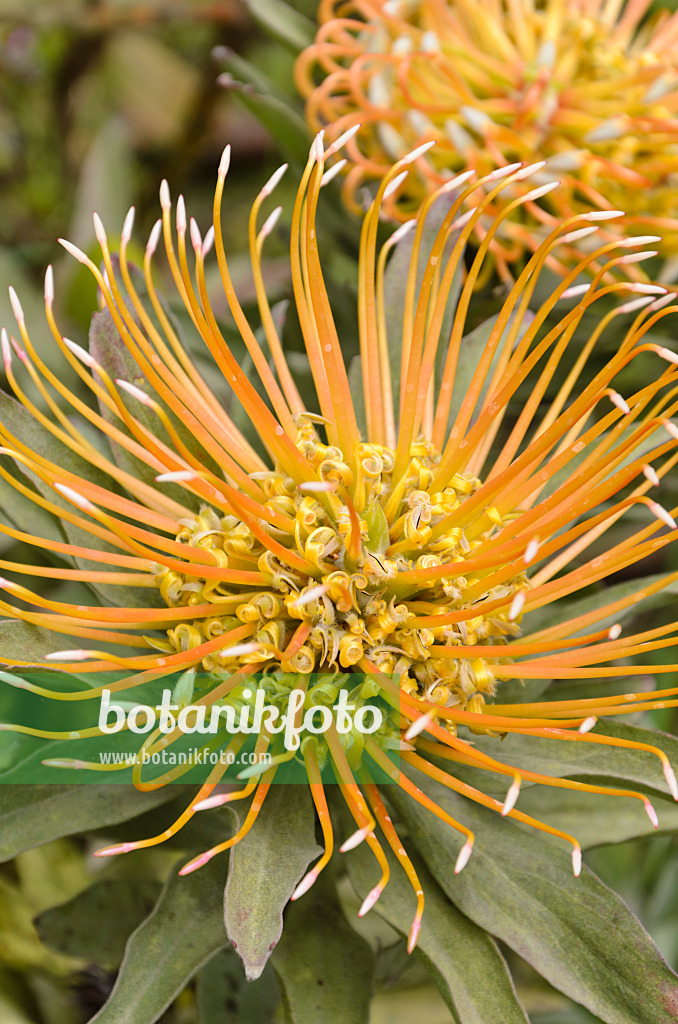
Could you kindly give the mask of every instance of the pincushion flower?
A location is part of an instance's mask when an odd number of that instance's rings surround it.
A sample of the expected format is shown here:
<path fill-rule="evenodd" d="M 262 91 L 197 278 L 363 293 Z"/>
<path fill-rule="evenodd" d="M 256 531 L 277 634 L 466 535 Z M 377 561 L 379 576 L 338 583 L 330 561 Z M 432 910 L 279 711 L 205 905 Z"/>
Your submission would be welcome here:
<path fill-rule="evenodd" d="M 369 768 L 383 772 L 409 798 L 450 826 L 451 869 L 460 873 L 473 853 L 474 831 L 437 804 L 412 777 L 430 779 L 496 813 L 548 833 L 570 846 L 575 876 L 581 867 L 578 838 L 519 809 L 521 782 L 639 800 L 654 825 L 658 817 L 646 793 L 552 776 L 529 768 L 530 742 L 545 739 L 653 755 L 670 793 L 678 800 L 674 770 L 660 747 L 596 732 L 597 718 L 678 705 L 678 688 L 508 704 L 501 697 L 509 680 L 629 680 L 676 670 L 676 665 L 648 665 L 643 656 L 675 645 L 677 622 L 624 633 L 620 622 L 635 605 L 678 579 L 678 572 L 637 586 L 631 593 L 545 628 L 530 626 L 530 616 L 663 550 L 678 536 L 674 514 L 660 503 L 662 480 L 678 462 L 678 354 L 652 342 L 650 330 L 677 311 L 663 287 L 603 279 L 608 270 L 643 262 L 645 238 L 620 238 L 595 249 L 570 271 L 535 315 L 528 307 L 548 253 L 607 219 L 600 211 L 575 214 L 555 226 L 530 258 L 496 316 L 468 332 L 479 311 L 473 292 L 494 234 L 521 206 L 556 186 L 551 182 L 501 205 L 515 184 L 543 170 L 543 163 L 459 176 L 424 203 L 421 215 L 378 246 L 379 211 L 424 149 L 406 154 L 387 172 L 364 219 L 360 252 L 358 313 L 362 396 L 351 388 L 324 283 L 315 219 L 326 164 L 350 134 L 325 148 L 319 134 L 303 172 L 292 217 L 290 258 L 294 299 L 317 395 L 317 409 L 308 410 L 293 379 L 262 282 L 261 251 L 280 209 L 258 226 L 259 211 L 285 170 L 278 170 L 255 198 L 250 217 L 250 252 L 263 333 L 255 333 L 235 295 L 222 236 L 222 202 L 230 156 L 226 149 L 218 171 L 212 225 L 204 238 L 179 197 L 173 224 L 168 185 L 161 187 L 162 217 L 150 233 L 142 278 L 127 261 L 134 211 L 124 223 L 119 256 L 111 256 L 103 224 L 94 216 L 103 269 L 68 241 L 61 243 L 95 275 L 102 299 L 90 351 L 63 337 L 54 318 L 51 268 L 45 280 L 46 314 L 57 346 L 100 403 L 92 409 L 52 374 L 36 351 L 17 295 L 11 292 L 19 337 L 2 336 L 6 375 L 19 403 L 1 424 L 3 480 L 63 524 L 63 542 L 4 524 L 3 535 L 72 559 L 70 566 L 3 563 L 2 608 L 6 615 L 65 636 L 65 646 L 39 661 L 5 656 L 2 682 L 50 699 L 60 710 L 102 697 L 97 675 L 120 669 L 111 694 L 182 674 L 174 698 L 206 707 L 247 706 L 257 678 L 273 703 L 301 687 L 307 707 L 332 706 L 341 691 L 357 706 L 377 701 L 384 720 L 373 734 L 340 731 L 335 721 L 323 735 L 304 730 L 299 751 L 286 750 L 266 728 L 253 741 L 261 762 L 240 773 L 244 789 L 214 792 L 229 768 L 218 762 L 184 813 L 165 832 L 98 851 L 107 856 L 156 845 L 174 833 L 198 810 L 242 799 L 251 801 L 239 830 L 182 867 L 186 875 L 241 841 L 253 827 L 277 774 L 293 757 L 303 763 L 324 840 L 325 852 L 295 888 L 294 899 L 308 891 L 330 859 L 334 843 L 326 791 L 333 775 L 355 827 L 341 849 L 365 842 L 381 871 L 360 912 L 372 908 L 389 880 L 388 846 L 412 884 L 418 902 L 408 948 L 417 942 L 426 894 Z M 185 351 L 155 287 L 151 262 L 161 235 L 177 292 L 217 369 L 256 429 L 258 446 L 248 441 Z M 227 302 L 258 376 L 258 388 L 239 365 L 213 313 L 204 271 L 212 245 Z M 43 578 L 121 588 L 118 604 L 72 604 L 40 593 Z M 623 300 L 604 313 L 547 405 L 542 402 L 584 316 L 606 296 Z M 405 311 L 396 336 L 390 336 L 385 298 L 390 267 L 412 245 L 401 292 Z M 85 667 L 94 686 L 65 693 L 24 673 L 47 664 L 73 674 Z M 598 372 L 589 371 L 588 356 L 613 320 L 627 326 L 619 347 Z M 615 378 L 641 358 L 653 360 L 654 376 L 634 393 L 618 394 Z M 468 766 L 504 777 L 507 795 L 497 799 L 464 780 Z M 100 735 L 99 727 L 45 730 L 5 723 L 2 728 L 57 740 Z M 29 438 L 32 417 L 61 444 L 68 457 L 53 462 Z M 501 207 L 467 270 L 462 259 L 466 242 L 490 207 Z M 61 409 L 65 402 L 112 444 L 109 457 Z M 524 741 L 524 765 L 503 759 L 499 736 Z M 57 758 L 56 766 L 114 773 L 120 765 Z M 155 729 L 140 748 L 150 756 L 178 740 Z M 137 763 L 133 777 L 146 789 L 182 776 L 182 766 L 148 782 Z M 434 203 L 447 211 L 432 239 L 425 232 Z M 249 737 L 221 733 L 213 741 L 237 752 Z M 638 514 L 621 540 L 609 531 L 633 509 Z M 572 283 L 593 260 L 601 265 L 588 286 Z M 35 406 L 21 378 L 32 380 L 50 413 Z M 390 358 L 400 352 L 400 381 Z M 562 300 L 567 311 L 547 320 Z"/>
<path fill-rule="evenodd" d="M 315 41 L 300 53 L 296 68 L 296 84 L 306 100 L 307 119 L 314 131 L 326 127 L 330 141 L 358 122 L 362 129 L 347 148 L 348 164 L 342 195 L 355 212 L 362 208 L 361 185 L 379 180 L 393 161 L 421 142 L 436 139 L 437 147 L 414 164 L 402 193 L 384 203 L 387 214 L 403 219 L 413 216 L 425 196 L 468 165 L 482 175 L 495 168 L 539 154 L 547 160 L 547 173 L 562 176 L 562 187 L 546 200 L 528 204 L 524 211 L 534 222 L 511 221 L 491 245 L 499 273 L 506 278 L 509 264 L 533 248 L 560 219 L 592 208 L 628 210 L 625 232 L 663 231 L 665 253 L 676 252 L 678 222 L 675 217 L 678 159 L 676 136 L 676 16 L 660 10 L 645 23 L 646 3 L 568 5 L 556 0 L 537 6 L 523 1 L 498 5 L 480 0 L 467 4 L 444 0 L 324 0 L 318 9 L 320 26 Z M 476 236 L 482 239 L 488 223 L 481 219 Z M 558 259 L 572 262 L 565 248 Z"/>

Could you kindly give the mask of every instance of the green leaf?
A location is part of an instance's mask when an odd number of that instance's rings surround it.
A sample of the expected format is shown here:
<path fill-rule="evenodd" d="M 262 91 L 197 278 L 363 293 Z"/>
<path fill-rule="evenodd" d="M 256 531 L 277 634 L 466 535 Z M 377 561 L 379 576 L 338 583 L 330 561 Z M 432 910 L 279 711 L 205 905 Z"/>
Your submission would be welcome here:
<path fill-rule="evenodd" d="M 89 348 L 92 355 L 113 380 L 122 379 L 136 386 L 162 404 L 136 361 L 132 356 L 119 333 L 109 311 L 106 309 L 93 315 L 89 333 Z M 113 457 L 119 467 L 141 481 L 157 488 L 172 499 L 197 512 L 202 502 L 189 491 L 174 484 L 155 484 L 155 478 L 160 472 L 137 457 L 112 438 L 109 443 Z M 129 412 L 144 427 L 172 450 L 174 445 L 157 415 L 149 408 L 132 396 L 124 394 L 124 403 Z M 176 419 L 169 411 L 165 410 L 182 440 L 191 451 L 213 470 L 217 467 L 189 432 Z M 115 418 L 107 407 L 101 403 L 99 412 L 106 421 L 113 422 L 122 433 L 131 436 L 131 432 Z M 131 310 L 134 320 L 139 322 L 136 313 Z M 141 288 L 139 282 L 135 280 L 135 287 Z"/>
<path fill-rule="evenodd" d="M 315 841 L 315 814 L 308 786 L 298 785 L 272 785 L 254 824 L 248 833 L 232 850 L 225 896 L 225 920 L 228 936 L 244 965 L 248 981 L 258 978 L 280 937 L 283 925 L 282 912 L 310 862 L 322 852 Z"/>
<path fill-rule="evenodd" d="M 470 388 L 474 374 L 486 349 L 488 341 L 499 317 L 499 313 L 478 325 L 461 339 L 458 361 L 454 377 L 454 387 L 448 420 L 447 430 L 450 430 L 465 397 Z M 498 343 L 497 348 L 479 395 L 478 403 L 483 401 L 500 356 L 504 339 L 513 326 L 515 317 L 511 316 Z M 516 344 L 518 343 L 534 319 L 534 315 L 527 310 L 518 329 L 516 337 Z"/>
<path fill-rule="evenodd" d="M 114 492 L 118 493 L 118 487 L 111 477 L 75 453 L 45 428 L 19 402 L 0 391 L 0 422 L 7 425 L 13 435 L 30 449 L 66 471 Z M 135 607 L 148 605 L 150 590 L 119 586 L 105 586 L 91 582 L 90 586 L 108 602 Z M 89 547 L 96 550 L 111 551 L 117 550 L 84 529 L 64 520 L 60 520 L 66 539 L 74 545 Z M 26 474 L 39 494 L 56 506 L 81 515 L 68 500 L 28 469 L 20 470 Z M 76 557 L 74 561 L 79 568 L 92 570 L 93 564 L 99 569 L 99 563 L 94 560 Z M 47 536 L 54 535 L 52 530 Z"/>
<path fill-rule="evenodd" d="M 247 109 L 251 111 L 257 119 L 287 154 L 297 162 L 306 162 L 311 141 L 311 135 L 302 117 L 289 103 L 280 98 L 280 91 L 270 79 L 258 68 L 225 47 L 219 47 L 219 56 L 228 71 L 219 76 L 218 83 L 234 93 Z"/>
<path fill-rule="evenodd" d="M 360 356 L 354 356 L 351 360 L 348 371 L 348 379 L 350 392 L 358 426 L 362 437 L 365 437 L 367 433 L 367 426 L 363 385 L 362 365 Z"/>
<path fill-rule="evenodd" d="M 378 553 L 383 553 L 390 544 L 389 529 L 389 525 L 382 507 L 377 501 L 372 501 L 362 514 L 368 529 L 368 547 L 371 552 Z"/>
<path fill-rule="evenodd" d="M 519 809 L 552 826 L 574 835 L 584 849 L 610 843 L 616 843 L 639 837 L 678 831 L 678 804 L 653 796 L 652 801 L 659 818 L 659 828 L 656 832 L 640 801 L 623 797 L 611 797 L 539 786 L 532 786 L 520 794 Z M 615 780 L 606 780 L 613 784 Z"/>
<path fill-rule="evenodd" d="M 223 858 L 217 857 L 202 868 L 184 877 L 172 872 L 152 913 L 130 937 L 115 986 L 105 1005 L 91 1020 L 99 1024 L 154 1024 L 199 968 L 227 943 L 222 917 L 222 898 L 226 867 Z"/>
<path fill-rule="evenodd" d="M 0 863 L 8 860 L 23 851 L 63 836 L 127 820 L 149 809 L 167 801 L 177 793 L 169 787 L 149 792 L 139 792 L 127 785 L 17 785 L 1 784 L 0 789 Z M 4 774 L 2 780 L 9 778 L 9 774 Z"/>
<path fill-rule="evenodd" d="M 416 783 L 450 814 L 470 827 L 476 834 L 476 846 L 468 864 L 456 878 L 449 868 L 461 844 L 457 835 L 437 817 L 394 787 L 391 797 L 410 829 L 411 841 L 416 845 L 441 887 L 465 915 L 512 948 L 556 987 L 610 1024 L 672 1024 L 678 1007 L 678 977 L 672 972 L 629 908 L 585 867 L 579 879 L 573 878 L 568 856 L 532 833 L 416 774 Z"/>
<path fill-rule="evenodd" d="M 28 497 L 14 488 L 4 477 L 0 477 L 0 508 L 7 523 L 22 532 L 54 542 L 63 543 L 67 540 L 58 520 Z M 12 465 L 6 458 L 3 462 L 3 469 L 10 471 L 12 476 L 30 491 L 38 494 L 30 479 L 21 471 L 21 464 L 17 462 Z M 65 554 L 54 557 L 75 564 Z"/>
<path fill-rule="evenodd" d="M 609 784 L 626 787 L 637 785 L 668 797 L 669 791 L 659 758 L 648 752 L 586 741 L 567 741 L 513 734 L 508 734 L 500 744 L 490 737 L 474 736 L 474 741 L 479 750 L 506 764 L 559 778 L 575 777 L 588 782 L 596 778 L 615 780 Z M 673 765 L 678 766 L 678 739 L 662 732 L 627 725 L 611 720 L 599 720 L 592 734 L 652 745 L 664 751 Z M 474 779 L 493 778 L 488 773 L 475 771 Z M 502 786 L 507 784 L 505 777 Z"/>
<path fill-rule="evenodd" d="M 526 616 L 523 628 L 524 633 L 533 633 L 549 627 L 595 611 L 631 595 L 640 590 L 645 590 L 666 577 L 666 572 L 654 575 L 625 581 L 608 586 L 603 586 L 596 591 L 569 601 L 559 601 L 557 605 L 545 606 L 531 612 Z M 621 611 L 600 618 L 595 624 L 597 629 L 605 629 L 617 623 L 622 624 L 642 612 L 650 611 L 670 602 L 670 598 L 678 593 L 678 584 L 674 583 L 644 599 L 640 598 Z M 574 636 L 587 634 L 591 629 L 590 625 L 576 632 Z"/>
<path fill-rule="evenodd" d="M 63 648 L 63 635 L 21 620 L 5 619 L 0 621 L 0 627 L 2 631 L 2 654 L 4 658 L 11 659 L 15 658 L 19 661 L 32 661 L 41 662 L 46 654 Z M 12 665 L 2 665 L 3 669 L 10 669 Z M 49 663 L 45 663 L 45 669 L 51 668 Z"/>
<path fill-rule="evenodd" d="M 367 942 L 351 929 L 342 912 L 329 871 L 325 869 L 308 892 L 288 907 L 283 935 L 272 961 L 282 988 L 287 1024 L 368 1024 L 375 959 Z"/>
<path fill-rule="evenodd" d="M 197 979 L 197 996 L 198 1024 L 273 1024 L 280 999 L 279 987 L 272 967 L 267 964 L 259 980 L 248 983 L 244 977 L 242 965 L 232 949 L 223 949 L 217 953 L 200 972 Z"/>
<path fill-rule="evenodd" d="M 395 408 L 399 405 L 404 310 L 406 285 L 414 244 L 414 231 L 410 231 L 396 244 L 387 264 L 384 276 L 384 299 L 386 315 L 386 328 L 392 379 L 392 386 Z M 454 200 L 453 196 L 441 196 L 431 208 L 422 231 L 415 297 L 418 296 L 431 250 L 439 230 Z M 435 369 L 435 382 L 436 392 L 440 383 L 452 321 L 461 288 L 461 265 L 455 272 L 451 286 L 441 329 Z M 458 232 L 448 235 L 440 262 L 443 269 L 458 236 Z"/>
<path fill-rule="evenodd" d="M 310 45 L 314 39 L 315 29 L 313 22 L 291 6 L 281 0 L 245 0 L 247 7 L 257 22 L 275 38 L 298 52 Z"/>
<path fill-rule="evenodd" d="M 517 999 L 508 969 L 493 939 L 462 914 L 444 894 L 421 861 L 415 857 L 414 864 L 425 895 L 425 909 L 421 931 L 415 953 L 429 972 L 458 1024 L 486 1024 L 490 1020 L 510 1024 L 527 1024 L 527 1018 Z M 391 851 L 386 851 L 392 872 L 389 881 L 375 906 L 375 911 L 404 936 L 408 934 L 416 908 L 416 899 L 413 889 Z M 380 872 L 369 849 L 363 844 L 347 855 L 349 877 L 358 895 L 363 899 L 377 882 Z"/>
<path fill-rule="evenodd" d="M 126 943 L 130 935 L 152 911 L 162 887 L 157 881 L 139 879 L 108 879 L 96 883 L 67 902 L 49 909 L 38 916 L 35 925 L 41 940 L 60 953 L 111 968 L 117 967 L 123 957 Z"/>

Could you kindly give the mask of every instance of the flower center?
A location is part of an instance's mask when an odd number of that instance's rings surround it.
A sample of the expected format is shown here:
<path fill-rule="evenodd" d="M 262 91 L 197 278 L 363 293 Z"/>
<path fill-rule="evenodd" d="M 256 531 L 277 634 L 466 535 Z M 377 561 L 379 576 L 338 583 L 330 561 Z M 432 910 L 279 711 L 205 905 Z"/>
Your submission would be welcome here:
<path fill-rule="evenodd" d="M 510 612 L 513 596 L 528 585 L 522 572 L 483 590 L 482 579 L 489 569 L 464 573 L 464 564 L 514 517 L 488 507 L 464 526 L 447 526 L 481 484 L 472 474 L 460 473 L 439 493 L 429 489 L 441 456 L 423 439 L 411 448 L 409 465 L 401 478 L 394 480 L 395 451 L 377 444 L 360 444 L 355 451 L 352 471 L 338 448 L 319 443 L 312 425 L 303 421 L 296 443 L 316 472 L 317 481 L 300 485 L 277 469 L 256 475 L 266 494 L 265 510 L 280 516 L 286 530 L 260 519 L 258 523 L 279 546 L 270 551 L 245 521 L 204 506 L 194 519 L 182 521 L 177 541 L 210 553 L 219 567 L 261 573 L 263 586 L 240 586 L 214 579 L 204 580 L 157 566 L 156 582 L 167 605 L 186 608 L 186 620 L 168 631 L 166 641 L 148 641 L 168 652 L 184 651 L 224 635 L 225 645 L 202 658 L 202 667 L 209 672 L 258 666 L 262 671 L 305 674 L 376 670 L 399 678 L 401 689 L 437 705 L 479 712 L 496 685 L 491 666 L 510 659 L 495 652 L 521 631 Z M 501 604 L 501 608 L 474 613 L 474 605 Z M 450 576 L 427 571 L 450 563 Z M 422 619 L 452 619 L 441 625 L 422 625 Z M 410 577 L 417 568 L 427 570 L 421 583 Z M 308 573 L 298 569 L 299 559 L 309 564 Z M 490 657 L 482 655 L 484 646 L 496 648 Z M 190 609 L 199 607 L 202 616 L 192 618 Z M 288 564 L 284 552 L 295 556 Z M 231 633 L 238 642 L 227 643 Z"/>

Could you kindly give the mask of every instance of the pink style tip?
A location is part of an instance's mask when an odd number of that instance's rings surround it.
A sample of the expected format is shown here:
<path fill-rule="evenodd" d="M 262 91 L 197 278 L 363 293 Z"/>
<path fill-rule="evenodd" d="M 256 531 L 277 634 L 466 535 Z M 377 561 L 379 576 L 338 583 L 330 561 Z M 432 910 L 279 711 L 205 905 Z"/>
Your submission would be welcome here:
<path fill-rule="evenodd" d="M 408 938 L 407 950 L 408 954 L 412 953 L 416 947 L 421 927 L 421 921 L 416 919 L 412 926 Z"/>
<path fill-rule="evenodd" d="M 215 854 L 211 851 L 208 851 L 186 864 L 178 873 L 181 877 L 189 874 L 200 868 L 210 861 Z"/>
<path fill-rule="evenodd" d="M 363 902 L 358 912 L 358 917 L 362 918 L 364 916 L 372 909 L 378 900 L 384 887 L 382 883 L 380 883 L 372 889 Z"/>
<path fill-rule="evenodd" d="M 99 857 L 104 857 L 115 856 L 127 853 L 134 849 L 134 844 L 124 843 L 123 844 L 115 846 L 103 848 L 94 852 L 94 856 Z"/>
<path fill-rule="evenodd" d="M 315 869 L 313 869 L 307 873 L 298 884 L 290 898 L 293 901 L 297 900 L 307 892 L 313 885 L 317 879 L 319 872 Z"/>

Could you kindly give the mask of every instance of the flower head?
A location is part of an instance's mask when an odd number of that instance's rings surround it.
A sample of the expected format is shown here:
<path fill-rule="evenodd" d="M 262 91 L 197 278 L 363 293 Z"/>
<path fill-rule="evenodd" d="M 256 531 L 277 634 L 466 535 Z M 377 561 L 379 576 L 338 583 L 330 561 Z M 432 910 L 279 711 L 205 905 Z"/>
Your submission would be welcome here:
<path fill-rule="evenodd" d="M 647 3 L 569 5 L 555 0 L 536 5 L 518 0 L 501 5 L 480 0 L 462 4 L 449 0 L 326 0 L 319 8 L 320 27 L 315 42 L 301 53 L 296 68 L 297 87 L 307 99 L 307 118 L 314 131 L 325 127 L 330 141 L 354 125 L 362 127 L 348 146 L 344 198 L 354 211 L 362 208 L 361 185 L 381 178 L 392 162 L 420 143 L 435 139 L 436 147 L 417 160 L 400 195 L 384 202 L 387 214 L 403 219 L 413 216 L 424 198 L 464 167 L 474 167 L 479 175 L 538 154 L 547 161 L 543 174 L 562 178 L 562 188 L 525 208 L 539 229 L 512 220 L 491 244 L 498 271 L 507 277 L 507 265 L 535 245 L 560 219 L 591 208 L 627 210 L 626 232 L 663 231 L 665 251 L 676 251 L 678 224 L 675 215 L 678 162 L 676 134 L 676 17 L 663 10 L 647 24 L 641 24 Z M 477 239 L 483 238 L 485 223 L 480 224 Z"/>
<path fill-rule="evenodd" d="M 162 218 L 150 233 L 142 277 L 127 261 L 132 215 L 125 222 L 119 256 L 111 256 L 103 226 L 95 216 L 103 270 L 67 241 L 62 244 L 94 274 L 103 297 L 89 352 L 62 336 L 54 319 L 51 269 L 46 280 L 46 311 L 56 344 L 98 400 L 96 412 L 49 371 L 34 348 L 18 298 L 11 294 L 21 341 L 2 336 L 8 382 L 24 407 L 1 425 L 4 480 L 62 522 L 66 540 L 45 539 L 7 524 L 3 534 L 74 560 L 70 567 L 0 563 L 14 578 L 1 584 L 4 613 L 89 644 L 17 663 L 25 669 L 51 663 L 68 672 L 122 670 L 113 693 L 181 673 L 180 690 L 207 707 L 248 704 L 248 681 L 258 676 L 273 703 L 300 689 L 305 707 L 332 707 L 341 691 L 357 706 L 376 700 L 384 710 L 380 727 L 369 736 L 340 730 L 333 716 L 324 734 L 303 730 L 299 750 L 290 750 L 266 727 L 254 738 L 256 754 L 271 756 L 245 773 L 241 792 L 213 792 L 228 768 L 218 763 L 185 813 L 168 832 L 100 852 L 120 853 L 160 843 L 198 809 L 249 797 L 252 802 L 239 832 L 183 867 L 191 872 L 247 834 L 280 767 L 294 757 L 303 761 L 325 840 L 325 853 L 294 893 L 300 898 L 329 860 L 334 843 L 324 787 L 331 768 L 356 826 L 342 848 L 366 841 L 383 873 L 362 911 L 370 910 L 389 877 L 382 841 L 391 846 L 418 895 L 409 948 L 416 942 L 425 896 L 367 766 L 377 767 L 461 836 L 455 871 L 461 871 L 472 852 L 473 832 L 434 803 L 409 777 L 413 768 L 489 808 L 571 843 L 575 874 L 581 865 L 577 838 L 538 821 L 517 807 L 521 780 L 602 793 L 622 793 L 655 813 L 645 794 L 554 778 L 503 761 L 499 742 L 491 756 L 467 735 L 524 735 L 527 759 L 531 736 L 648 749 L 658 756 L 672 794 L 678 798 L 674 774 L 662 750 L 592 732 L 598 717 L 678 704 L 676 689 L 519 704 L 502 702 L 503 681 L 632 678 L 673 668 L 616 662 L 674 644 L 678 623 L 625 634 L 617 621 L 640 600 L 663 589 L 677 574 L 639 586 L 618 600 L 544 628 L 530 625 L 530 615 L 671 545 L 678 533 L 673 515 L 653 497 L 678 459 L 678 355 L 648 339 L 649 329 L 676 311 L 662 288 L 602 280 L 608 270 L 640 258 L 638 239 L 608 242 L 576 265 L 535 314 L 528 307 L 549 252 L 597 219 L 595 214 L 574 215 L 556 226 L 533 254 L 495 317 L 479 325 L 473 289 L 493 235 L 521 201 L 506 202 L 463 274 L 463 246 L 485 212 L 531 170 L 521 166 L 438 190 L 446 214 L 432 240 L 425 232 L 435 199 L 426 200 L 420 218 L 378 247 L 377 228 L 382 203 L 421 151 L 408 154 L 387 171 L 363 223 L 359 270 L 360 394 L 350 382 L 324 284 L 314 218 L 328 158 L 344 139 L 325 150 L 320 135 L 314 143 L 296 195 L 290 253 L 295 303 L 317 395 L 317 412 L 306 409 L 288 365 L 261 278 L 261 250 L 272 219 L 258 227 L 259 212 L 283 172 L 277 172 L 256 197 L 250 219 L 250 251 L 263 332 L 254 333 L 234 292 L 221 232 L 221 210 L 230 154 L 226 150 L 219 169 L 212 226 L 204 239 L 180 196 L 173 225 L 168 186 L 161 186 Z M 250 443 L 185 351 L 154 285 L 152 261 L 161 233 L 178 294 L 220 373 L 257 432 L 258 446 Z M 234 356 L 214 314 L 206 286 L 205 261 L 213 247 L 227 301 L 259 380 L 257 389 Z M 75 605 L 53 599 L 19 581 L 27 575 L 122 588 L 118 604 Z M 585 313 L 618 293 L 625 301 L 606 310 L 547 405 L 543 401 Z M 505 775 L 506 799 L 491 797 L 456 777 L 455 763 Z M 390 269 L 405 253 L 402 323 L 394 335 L 385 301 Z M 589 353 L 616 317 L 627 326 L 622 342 L 597 373 L 588 368 Z M 654 359 L 656 376 L 634 393 L 618 394 L 615 379 L 639 357 Z M 2 680 L 62 702 L 99 699 L 103 686 L 65 693 L 4 673 Z M 104 455 L 55 404 L 50 388 L 110 441 L 113 455 Z M 31 415 L 61 444 L 68 457 L 55 462 L 30 443 Z M 30 377 L 51 409 L 51 418 L 34 406 L 15 369 Z M 611 528 L 633 508 L 643 520 L 607 543 Z M 601 268 L 584 290 L 571 282 L 595 259 Z M 149 753 L 175 740 L 155 730 L 142 746 Z M 238 750 L 249 737 L 237 733 L 228 749 Z M 179 777 L 181 769 L 164 774 L 154 785 Z M 15 726 L 34 735 L 70 736 Z M 120 376 L 108 373 L 113 349 Z M 59 766 L 102 768 L 77 760 Z"/>

